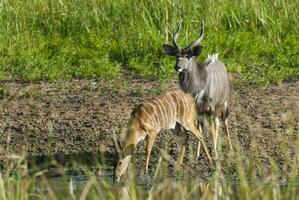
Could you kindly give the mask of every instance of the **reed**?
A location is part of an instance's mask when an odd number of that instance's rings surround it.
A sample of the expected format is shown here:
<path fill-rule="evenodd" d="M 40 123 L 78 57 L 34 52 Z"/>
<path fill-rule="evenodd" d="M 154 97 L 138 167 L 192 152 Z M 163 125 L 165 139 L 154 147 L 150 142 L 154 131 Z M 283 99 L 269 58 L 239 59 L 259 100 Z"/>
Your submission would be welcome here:
<path fill-rule="evenodd" d="M 283 154 L 283 158 L 267 155 L 261 151 L 263 147 L 259 146 L 257 142 L 253 140 L 252 148 L 249 150 L 245 148 L 237 141 L 235 144 L 236 151 L 227 153 L 224 140 L 219 151 L 219 159 L 216 164 L 216 168 L 212 168 L 212 175 L 205 180 L 188 176 L 188 173 L 184 172 L 184 168 L 178 169 L 177 176 L 169 177 L 169 159 L 172 156 L 167 155 L 167 150 L 159 157 L 157 163 L 153 164 L 154 169 L 150 174 L 146 181 L 139 182 L 144 179 L 140 173 L 141 168 L 132 164 L 129 167 L 128 175 L 121 180 L 121 183 L 114 183 L 108 174 L 102 173 L 102 176 L 97 176 L 91 171 L 88 166 L 80 164 L 77 160 L 73 162 L 73 166 L 79 167 L 87 177 L 76 182 L 75 177 L 65 174 L 59 179 L 46 177 L 47 169 L 34 170 L 28 167 L 28 163 L 25 154 L 20 156 L 14 155 L 7 155 L 5 165 L 0 174 L 0 199 L 7 199 L 114 199 L 221 199 L 297 199 L 299 192 L 298 184 L 299 178 L 299 173 L 298 146 L 292 144 L 298 144 L 298 138 L 294 141 L 290 142 L 282 139 L 278 147 L 279 154 Z M 99 170 L 109 163 L 99 162 L 98 166 Z M 291 135 L 296 134 L 293 129 L 287 130 Z M 188 160 L 192 158 L 190 154 Z M 189 150 L 189 154 L 193 152 Z M 199 165 L 198 161 L 194 161 Z"/>

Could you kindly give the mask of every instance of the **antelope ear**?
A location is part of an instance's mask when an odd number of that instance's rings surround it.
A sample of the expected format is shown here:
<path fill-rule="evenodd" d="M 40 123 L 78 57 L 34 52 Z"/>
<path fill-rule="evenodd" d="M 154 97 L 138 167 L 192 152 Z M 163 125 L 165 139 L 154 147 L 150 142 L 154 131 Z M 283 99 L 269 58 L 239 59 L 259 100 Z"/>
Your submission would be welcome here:
<path fill-rule="evenodd" d="M 176 54 L 176 49 L 174 47 L 167 44 L 163 44 L 163 46 L 165 53 L 171 56 L 175 56 Z"/>
<path fill-rule="evenodd" d="M 196 57 L 197 56 L 199 56 L 203 48 L 203 46 L 195 46 L 193 49 L 192 55 Z"/>

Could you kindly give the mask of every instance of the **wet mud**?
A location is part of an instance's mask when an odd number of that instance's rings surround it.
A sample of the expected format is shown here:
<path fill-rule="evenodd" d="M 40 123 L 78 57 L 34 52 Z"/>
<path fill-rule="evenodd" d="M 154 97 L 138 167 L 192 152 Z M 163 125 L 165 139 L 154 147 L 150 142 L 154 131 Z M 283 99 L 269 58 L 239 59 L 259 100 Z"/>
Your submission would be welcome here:
<path fill-rule="evenodd" d="M 69 161 L 80 162 L 101 174 L 105 172 L 111 174 L 113 170 L 115 161 L 115 153 L 113 139 L 114 134 L 122 138 L 131 110 L 141 102 L 165 91 L 178 89 L 178 84 L 175 80 L 167 83 L 149 80 L 123 78 L 113 81 L 73 80 L 69 82 L 57 82 L 53 83 L 45 82 L 28 83 L 20 82 L 2 82 L 3 93 L 0 103 L 0 158 L 4 163 L 10 155 L 18 155 L 25 152 L 30 166 L 42 166 L 46 163 L 55 166 L 66 166 Z M 268 157 L 274 158 L 276 162 L 282 162 L 286 159 L 280 146 L 288 140 L 286 150 L 294 154 L 298 135 L 299 107 L 299 80 L 292 81 L 270 86 L 265 88 L 232 84 L 231 106 L 229 120 L 229 128 L 231 132 L 233 145 L 241 146 L 249 154 L 257 149 L 259 153 L 251 155 L 251 159 L 258 155 L 266 174 L 270 166 Z M 158 136 L 154 146 L 150 162 L 150 173 L 154 172 L 160 156 L 169 161 L 169 176 L 175 175 L 174 168 L 175 160 L 180 151 L 181 138 L 166 131 Z M 198 162 L 191 159 L 189 155 L 195 154 L 196 141 L 194 137 L 188 150 L 189 154 L 184 164 L 185 173 L 193 177 L 205 178 L 211 174 L 211 170 L 203 152 Z M 133 162 L 141 169 L 145 164 L 145 142 L 141 142 Z M 223 145 L 222 151 L 228 151 L 225 134 L 220 133 Z M 209 133 L 206 137 L 207 143 L 211 146 Z M 239 79 L 236 75 L 233 79 Z"/>

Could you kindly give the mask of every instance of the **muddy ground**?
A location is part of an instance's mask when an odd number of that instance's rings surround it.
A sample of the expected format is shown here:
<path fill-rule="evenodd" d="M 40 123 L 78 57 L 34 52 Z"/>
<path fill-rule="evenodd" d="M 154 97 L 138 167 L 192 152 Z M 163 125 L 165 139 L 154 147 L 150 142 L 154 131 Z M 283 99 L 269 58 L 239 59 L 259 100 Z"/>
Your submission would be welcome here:
<path fill-rule="evenodd" d="M 58 82 L 54 83 L 42 82 L 33 83 L 15 82 L 2 82 L 1 86 L 4 92 L 0 101 L 0 159 L 5 160 L 7 155 L 16 154 L 26 152 L 29 157 L 50 155 L 61 156 L 69 160 L 68 155 L 98 155 L 110 165 L 114 164 L 114 147 L 112 138 L 113 134 L 119 135 L 125 127 L 130 113 L 133 107 L 141 102 L 167 90 L 173 90 L 178 88 L 178 82 L 162 83 L 156 81 L 125 78 L 119 80 L 111 81 L 75 80 L 68 82 Z M 294 155 L 298 139 L 299 113 L 299 80 L 292 81 L 270 86 L 266 88 L 261 88 L 250 86 L 240 86 L 233 83 L 232 90 L 230 121 L 230 128 L 232 135 L 233 145 L 240 146 L 246 155 L 251 154 L 250 158 L 259 157 L 265 173 L 269 170 L 270 156 L 277 162 L 284 162 L 286 158 L 281 146 L 286 144 L 287 151 Z M 180 137 L 168 132 L 159 135 L 154 146 L 150 163 L 150 171 L 153 173 L 162 149 L 170 155 L 169 167 L 172 168 L 180 146 Z M 197 177 L 207 177 L 211 172 L 205 155 L 201 155 L 200 161 L 196 162 L 187 156 L 184 167 L 186 174 Z M 134 162 L 138 164 L 139 168 L 143 168 L 145 159 L 144 142 L 139 145 Z M 224 134 L 220 134 L 223 139 L 222 152 L 228 151 Z M 195 148 L 195 138 L 189 150 L 189 156 Z M 206 139 L 211 147 L 209 134 Z M 229 165 L 224 156 L 224 164 Z M 239 76 L 233 76 L 234 82 Z M 110 166 L 108 170 L 112 171 L 114 167 Z M 259 152 L 255 155 L 256 148 Z"/>

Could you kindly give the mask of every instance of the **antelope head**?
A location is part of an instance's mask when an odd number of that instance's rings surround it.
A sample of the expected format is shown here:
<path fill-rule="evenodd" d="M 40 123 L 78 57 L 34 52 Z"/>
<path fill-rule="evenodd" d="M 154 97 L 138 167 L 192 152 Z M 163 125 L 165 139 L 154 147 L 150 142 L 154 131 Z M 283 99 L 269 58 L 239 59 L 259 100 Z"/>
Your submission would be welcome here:
<path fill-rule="evenodd" d="M 127 156 L 124 158 L 119 160 L 116 167 L 114 176 L 114 180 L 117 182 L 121 181 L 120 180 L 120 177 L 124 174 L 127 168 L 131 158 L 131 156 Z"/>
<path fill-rule="evenodd" d="M 198 45 L 200 43 L 204 36 L 204 24 L 202 23 L 201 29 L 201 33 L 199 37 L 185 48 L 182 48 L 178 45 L 177 40 L 182 23 L 182 19 L 178 25 L 175 33 L 173 36 L 172 40 L 173 46 L 166 44 L 163 45 L 163 46 L 165 53 L 171 56 L 176 57 L 176 61 L 175 70 L 179 72 L 182 72 L 188 69 L 188 67 L 189 63 L 192 58 L 197 56 L 200 55 L 200 54 L 202 50 L 202 46 Z"/>
<path fill-rule="evenodd" d="M 117 183 L 118 182 L 120 181 L 120 177 L 124 174 L 127 168 L 129 163 L 132 156 L 133 148 L 134 150 L 134 145 L 130 145 L 126 147 L 124 147 L 122 146 L 120 141 L 117 139 L 115 135 L 114 134 L 114 138 L 115 152 L 117 156 L 117 161 L 114 174 L 114 179 Z"/>

